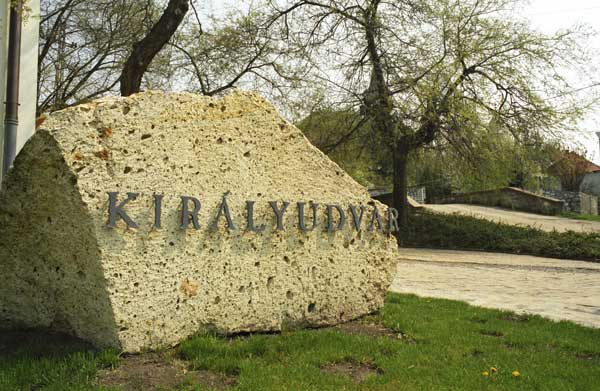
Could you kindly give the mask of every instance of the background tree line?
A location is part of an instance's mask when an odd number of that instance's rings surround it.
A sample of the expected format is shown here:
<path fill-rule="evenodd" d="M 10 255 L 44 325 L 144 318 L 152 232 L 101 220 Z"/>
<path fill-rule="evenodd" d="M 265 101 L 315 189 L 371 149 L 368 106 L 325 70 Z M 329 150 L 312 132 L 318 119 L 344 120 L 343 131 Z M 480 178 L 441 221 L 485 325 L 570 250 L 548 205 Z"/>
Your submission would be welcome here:
<path fill-rule="evenodd" d="M 215 96 L 235 87 L 258 89 L 298 123 L 312 141 L 363 183 L 393 187 L 395 206 L 406 220 L 406 190 L 409 184 L 435 183 L 439 191 L 449 188 L 475 189 L 509 183 L 526 187 L 535 185 L 535 176 L 549 164 L 548 146 L 564 138 L 564 131 L 575 127 L 582 114 L 597 102 L 593 89 L 581 89 L 595 84 L 593 61 L 585 42 L 591 33 L 581 25 L 549 36 L 535 31 L 518 14 L 521 0 L 269 0 L 238 4 L 233 11 L 210 16 L 200 2 L 185 0 L 42 0 L 39 70 L 39 113 L 86 101 L 108 93 L 128 95 L 143 89 L 175 89 Z"/>

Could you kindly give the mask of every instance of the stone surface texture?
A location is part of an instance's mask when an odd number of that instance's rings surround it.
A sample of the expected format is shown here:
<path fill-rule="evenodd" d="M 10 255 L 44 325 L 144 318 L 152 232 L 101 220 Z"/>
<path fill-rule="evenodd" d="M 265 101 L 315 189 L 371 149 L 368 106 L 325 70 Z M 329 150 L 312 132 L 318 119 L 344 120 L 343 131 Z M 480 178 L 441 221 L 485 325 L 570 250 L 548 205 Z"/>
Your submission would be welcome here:
<path fill-rule="evenodd" d="M 367 205 L 364 225 L 369 222 L 371 205 L 377 205 L 383 215 L 387 208 L 369 199 L 368 192 L 306 140 L 299 130 L 279 116 L 274 107 L 256 94 L 237 91 L 219 100 L 190 94 L 170 94 L 150 91 L 125 98 L 106 98 L 51 114 L 17 158 L 0 196 L 0 328 L 37 327 L 67 332 L 102 347 L 112 345 L 130 353 L 172 345 L 197 332 L 210 329 L 223 333 L 281 330 L 288 327 L 329 325 L 350 320 L 379 309 L 395 272 L 397 246 L 394 238 L 384 233 L 352 230 L 349 225 L 334 233 L 325 232 L 325 203 L 341 204 L 348 214 L 348 204 Z M 119 192 L 120 202 L 127 192 L 141 193 L 137 199 L 124 208 L 140 227 L 132 230 L 120 219 L 116 229 L 107 228 L 108 192 Z M 202 203 L 199 229 L 181 230 L 181 195 L 197 197 Z M 296 202 L 319 202 L 319 228 L 305 234 L 298 229 Z M 237 230 L 228 230 L 223 218 L 216 229 L 211 229 L 224 193 L 229 192 L 227 199 Z M 285 231 L 277 231 L 269 201 L 291 202 L 284 219 Z M 265 232 L 246 232 L 246 200 L 255 200 L 255 224 L 266 224 Z M 154 229 L 154 193 L 164 194 L 161 229 Z M 313 222 L 307 205 L 307 225 Z"/>

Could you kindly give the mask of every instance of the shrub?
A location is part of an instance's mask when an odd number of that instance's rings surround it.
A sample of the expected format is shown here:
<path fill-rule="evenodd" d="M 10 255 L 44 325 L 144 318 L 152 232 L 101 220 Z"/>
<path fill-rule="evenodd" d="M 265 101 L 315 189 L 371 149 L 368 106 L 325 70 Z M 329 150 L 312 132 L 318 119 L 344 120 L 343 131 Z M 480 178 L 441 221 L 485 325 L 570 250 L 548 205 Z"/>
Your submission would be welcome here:
<path fill-rule="evenodd" d="M 461 215 L 446 215 L 427 212 L 420 212 L 410 216 L 408 226 L 404 228 L 401 242 L 403 246 L 485 251 L 532 255 L 556 258 L 584 260 L 600 262 L 600 233 L 560 232 L 546 232 L 536 228 L 528 227 L 519 227 Z"/>

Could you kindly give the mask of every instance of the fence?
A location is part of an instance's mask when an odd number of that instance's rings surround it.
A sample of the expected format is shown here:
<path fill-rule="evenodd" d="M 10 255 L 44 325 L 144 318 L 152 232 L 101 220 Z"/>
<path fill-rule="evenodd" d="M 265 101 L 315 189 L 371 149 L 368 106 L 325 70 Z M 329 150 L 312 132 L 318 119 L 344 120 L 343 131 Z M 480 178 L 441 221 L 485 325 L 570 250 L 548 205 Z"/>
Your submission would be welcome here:
<path fill-rule="evenodd" d="M 408 196 L 415 200 L 417 203 L 421 204 L 425 204 L 426 202 L 426 188 L 424 187 L 417 187 L 415 188 L 409 188 L 407 191 Z"/>

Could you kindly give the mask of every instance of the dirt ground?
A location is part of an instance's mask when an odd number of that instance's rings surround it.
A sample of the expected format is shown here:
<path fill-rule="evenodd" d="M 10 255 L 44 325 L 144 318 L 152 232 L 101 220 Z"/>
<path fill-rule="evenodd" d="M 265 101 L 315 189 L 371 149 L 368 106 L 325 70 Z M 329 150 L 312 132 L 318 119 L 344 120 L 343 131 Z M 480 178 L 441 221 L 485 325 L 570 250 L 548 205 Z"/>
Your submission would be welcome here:
<path fill-rule="evenodd" d="M 600 222 L 578 220 L 552 216 L 548 216 L 508 210 L 507 209 L 461 204 L 447 204 L 441 205 L 427 204 L 424 208 L 434 212 L 450 214 L 454 213 L 486 219 L 491 221 L 520 226 L 532 226 L 547 231 L 551 231 L 555 230 L 561 232 L 572 230 L 578 232 L 600 232 Z"/>
<path fill-rule="evenodd" d="M 149 353 L 137 355 L 122 356 L 120 364 L 116 369 L 108 369 L 99 371 L 97 378 L 97 384 L 106 387 L 115 387 L 124 391 L 173 389 L 185 385 L 199 384 L 214 390 L 225 390 L 236 385 L 237 378 L 206 370 L 193 371 L 188 369 L 189 364 L 177 359 L 173 350 L 159 353 Z"/>
<path fill-rule="evenodd" d="M 381 374 L 381 370 L 371 363 L 360 363 L 352 361 L 342 361 L 344 362 L 332 363 L 326 365 L 321 368 L 322 371 L 329 374 L 340 375 L 346 376 L 350 378 L 356 383 L 361 383 L 369 377 Z"/>

